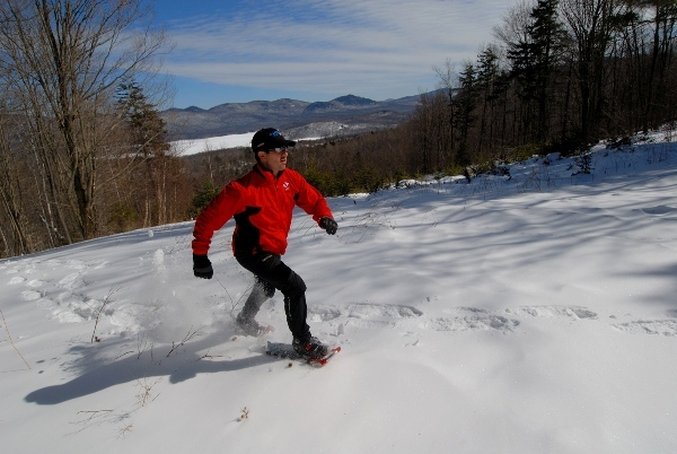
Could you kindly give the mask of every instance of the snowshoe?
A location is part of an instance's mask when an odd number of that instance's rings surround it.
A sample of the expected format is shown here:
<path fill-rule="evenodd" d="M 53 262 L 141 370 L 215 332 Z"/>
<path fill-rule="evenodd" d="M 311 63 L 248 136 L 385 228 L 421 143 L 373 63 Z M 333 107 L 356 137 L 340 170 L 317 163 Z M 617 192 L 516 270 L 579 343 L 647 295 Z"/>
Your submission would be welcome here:
<path fill-rule="evenodd" d="M 266 354 L 280 358 L 294 360 L 301 360 L 314 367 L 322 367 L 337 353 L 341 351 L 341 347 L 337 345 L 333 346 L 325 346 L 326 350 L 324 356 L 315 356 L 311 357 L 302 352 L 299 352 L 293 344 L 274 342 L 267 342 Z M 299 347 L 303 347 L 302 346 L 299 342 Z"/>
<path fill-rule="evenodd" d="M 313 359 L 325 357 L 329 351 L 329 347 L 314 337 L 310 337 L 306 342 L 295 338 L 292 343 L 292 346 L 299 356 L 310 359 Z"/>

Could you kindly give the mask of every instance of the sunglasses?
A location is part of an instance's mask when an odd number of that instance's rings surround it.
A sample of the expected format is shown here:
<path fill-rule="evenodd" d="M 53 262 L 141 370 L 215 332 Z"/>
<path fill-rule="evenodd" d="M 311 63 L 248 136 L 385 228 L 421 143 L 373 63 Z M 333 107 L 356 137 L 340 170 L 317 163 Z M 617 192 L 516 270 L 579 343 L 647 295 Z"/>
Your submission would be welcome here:
<path fill-rule="evenodd" d="M 280 147 L 282 148 L 273 148 L 265 150 L 268 153 L 273 152 L 277 153 L 281 153 L 288 152 L 288 148 L 284 147 Z"/>

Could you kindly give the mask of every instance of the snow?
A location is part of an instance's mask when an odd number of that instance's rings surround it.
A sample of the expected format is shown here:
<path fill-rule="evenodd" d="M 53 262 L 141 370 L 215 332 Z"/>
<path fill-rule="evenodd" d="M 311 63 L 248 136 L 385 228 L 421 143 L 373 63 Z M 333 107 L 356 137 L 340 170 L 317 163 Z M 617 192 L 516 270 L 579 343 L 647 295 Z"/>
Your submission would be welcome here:
<path fill-rule="evenodd" d="M 234 134 L 197 139 L 187 139 L 174 141 L 170 142 L 170 149 L 172 153 L 178 156 L 185 156 L 192 155 L 204 152 L 241 147 L 250 147 L 252 138 L 255 132 L 249 132 L 240 134 Z"/>
<path fill-rule="evenodd" d="M 169 142 L 172 154 L 176 156 L 187 156 L 212 151 L 242 147 L 247 148 L 251 147 L 251 141 L 255 132 L 247 132 L 249 133 L 235 134 L 196 139 L 186 139 L 173 141 Z M 314 137 L 294 138 L 298 142 L 310 142 L 320 140 L 324 137 L 318 136 L 312 136 Z"/>
<path fill-rule="evenodd" d="M 553 156 L 510 165 L 510 176 L 479 176 L 471 184 L 452 178 L 412 182 L 373 194 L 329 199 L 340 226 L 336 236 L 328 236 L 303 213 L 296 214 L 285 260 L 308 284 L 309 322 L 315 335 L 343 346 L 343 351 L 321 370 L 262 354 L 266 341 L 290 342 L 280 293 L 264 305 L 258 319 L 276 329 L 264 339 L 238 335 L 233 320 L 253 282 L 229 253 L 232 220 L 215 237 L 210 255 L 217 274 L 209 281 L 193 278 L 190 246 L 192 226 L 190 222 L 130 232 L 0 262 L 0 307 L 3 315 L 0 339 L 0 431 L 3 452 L 198 453 L 352 453 L 677 453 L 677 161 L 677 145 L 661 133 L 628 148 L 608 150 L 601 144 L 592 149 L 593 174 L 576 174 L 575 160 Z"/>

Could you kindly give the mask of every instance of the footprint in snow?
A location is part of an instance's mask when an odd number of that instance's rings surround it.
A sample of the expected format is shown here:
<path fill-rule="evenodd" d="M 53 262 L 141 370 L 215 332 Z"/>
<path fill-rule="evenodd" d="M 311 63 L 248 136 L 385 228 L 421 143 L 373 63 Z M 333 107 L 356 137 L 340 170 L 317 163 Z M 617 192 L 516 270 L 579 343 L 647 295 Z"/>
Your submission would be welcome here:
<path fill-rule="evenodd" d="M 328 307 L 316 306 L 309 309 L 311 321 L 321 322 L 334 321 L 340 321 L 347 326 L 354 326 L 366 328 L 388 326 L 394 327 L 399 321 L 422 316 L 423 312 L 413 306 L 403 305 L 393 305 L 369 303 L 352 303 L 345 306 L 337 307 Z"/>
<path fill-rule="evenodd" d="M 519 320 L 492 313 L 484 309 L 467 307 L 462 307 L 455 310 L 456 315 L 449 317 L 443 317 L 432 320 L 430 324 L 433 330 L 444 332 L 456 332 L 476 330 L 489 331 L 496 331 L 504 333 L 512 332 L 520 323 Z"/>
<path fill-rule="evenodd" d="M 28 302 L 32 301 L 36 301 L 42 298 L 42 294 L 40 292 L 32 290 L 25 290 L 21 292 L 21 296 L 22 300 Z"/>
<path fill-rule="evenodd" d="M 594 320 L 598 319 L 598 314 L 584 307 L 580 306 L 543 305 L 534 305 L 532 306 L 521 306 L 516 309 L 506 309 L 507 313 L 518 315 L 525 315 L 536 318 L 549 318 L 562 317 L 574 320 Z"/>
<path fill-rule="evenodd" d="M 81 278 L 81 272 L 75 272 L 67 275 L 58 281 L 57 285 L 61 288 L 71 290 L 81 287 L 85 284 L 84 283 Z"/>
<path fill-rule="evenodd" d="M 611 325 L 620 331 L 632 334 L 641 334 L 660 335 L 672 337 L 677 336 L 677 320 L 638 320 Z"/>
<path fill-rule="evenodd" d="M 38 288 L 43 286 L 44 284 L 45 286 L 45 282 L 38 279 L 33 279 L 27 282 L 27 286 L 33 288 Z"/>
<path fill-rule="evenodd" d="M 657 206 L 639 209 L 645 214 L 651 216 L 664 216 L 670 214 L 676 213 L 677 209 L 668 206 L 662 205 Z"/>

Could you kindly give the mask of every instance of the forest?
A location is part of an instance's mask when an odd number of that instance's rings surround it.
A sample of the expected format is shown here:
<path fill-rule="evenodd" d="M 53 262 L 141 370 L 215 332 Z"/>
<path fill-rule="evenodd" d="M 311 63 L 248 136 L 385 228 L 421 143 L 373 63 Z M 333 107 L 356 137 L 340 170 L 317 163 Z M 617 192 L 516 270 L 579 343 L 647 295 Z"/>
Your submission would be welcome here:
<path fill-rule="evenodd" d="M 254 165 L 249 150 L 221 150 L 183 158 L 171 154 L 162 117 L 144 76 L 155 72 L 155 57 L 167 38 L 158 32 L 127 33 L 145 13 L 140 0 L 43 0 L 37 1 L 6 0 L 0 7 L 0 85 L 4 95 L 0 101 L 0 224 L 0 257 L 21 255 L 118 232 L 190 220 L 225 184 Z M 291 164 L 328 196 L 359 192 L 373 192 L 408 177 L 495 171 L 500 163 L 553 152 L 565 154 L 584 153 L 589 145 L 605 138 L 611 146 L 624 144 L 630 134 L 677 122 L 677 70 L 675 59 L 677 4 L 675 0 L 534 0 L 520 3 L 507 14 L 473 62 L 442 62 L 435 69 L 440 89 L 422 96 L 412 118 L 396 127 L 347 138 L 331 138 L 298 146 L 290 156 Z"/>

